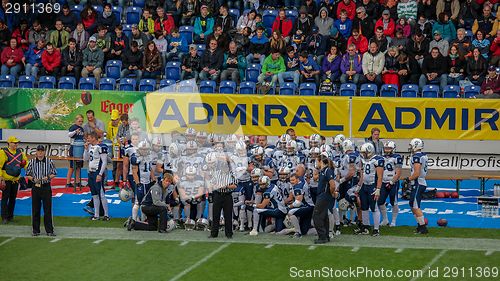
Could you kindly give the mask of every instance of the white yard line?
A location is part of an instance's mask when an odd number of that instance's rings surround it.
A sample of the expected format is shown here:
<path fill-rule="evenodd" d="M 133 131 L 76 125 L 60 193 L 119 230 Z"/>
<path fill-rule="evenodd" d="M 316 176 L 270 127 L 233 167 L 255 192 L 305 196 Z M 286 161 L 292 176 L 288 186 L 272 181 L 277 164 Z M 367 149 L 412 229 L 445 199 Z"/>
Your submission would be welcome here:
<path fill-rule="evenodd" d="M 188 241 L 182 241 L 184 242 L 180 243 L 180 246 L 184 246 L 188 244 L 190 242 Z"/>
<path fill-rule="evenodd" d="M 0 246 L 2 246 L 15 239 L 15 237 L 12 237 L 0 243 Z"/>
<path fill-rule="evenodd" d="M 274 245 L 275 244 L 269 244 L 264 247 L 267 249 L 272 248 Z"/>
<path fill-rule="evenodd" d="M 395 253 L 399 253 L 403 252 L 404 248 L 399 248 L 394 251 Z"/>
<path fill-rule="evenodd" d="M 421 269 L 422 275 L 423 276 L 415 276 L 409 281 L 414 281 L 420 278 L 421 277 L 426 277 L 426 274 L 427 272 L 430 268 L 432 266 L 445 254 L 446 254 L 448 250 L 443 250 L 437 254 L 432 260 Z"/>
<path fill-rule="evenodd" d="M 139 241 L 135 244 L 140 245 L 141 245 L 147 242 L 145 240 L 141 240 Z"/>
<path fill-rule="evenodd" d="M 495 251 L 489 250 L 491 251 L 486 251 L 485 256 L 489 256 L 493 254 Z"/>
<path fill-rule="evenodd" d="M 94 244 L 99 244 L 105 240 L 103 239 L 101 240 L 97 240 L 92 243 Z"/>
<path fill-rule="evenodd" d="M 316 246 L 312 245 L 308 247 L 308 250 L 315 250 L 316 248 Z"/>
<path fill-rule="evenodd" d="M 55 243 L 63 239 L 59 238 L 56 238 L 52 240 L 51 239 L 50 243 Z"/>
<path fill-rule="evenodd" d="M 231 244 L 227 243 L 224 243 L 216 249 L 203 258 L 183 271 L 178 274 L 171 279 L 170 280 L 170 281 L 174 281 L 178 280 L 182 277 L 198 267 L 207 261 L 211 259 L 214 255 L 218 253 Z"/>
<path fill-rule="evenodd" d="M 354 252 L 358 252 L 360 248 L 361 247 L 353 247 L 351 251 Z"/>

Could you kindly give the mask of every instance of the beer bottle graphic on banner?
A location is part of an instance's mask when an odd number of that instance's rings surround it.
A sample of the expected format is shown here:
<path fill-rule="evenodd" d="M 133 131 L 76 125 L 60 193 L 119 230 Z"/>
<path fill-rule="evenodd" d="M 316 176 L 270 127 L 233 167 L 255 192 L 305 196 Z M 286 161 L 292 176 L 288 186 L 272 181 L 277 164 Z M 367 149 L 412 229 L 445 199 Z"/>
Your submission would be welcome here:
<path fill-rule="evenodd" d="M 0 128 L 7 129 L 17 129 L 22 128 L 28 124 L 35 121 L 39 119 L 40 117 L 38 110 L 36 108 L 32 108 L 32 109 L 16 114 L 6 118 L 0 118 Z"/>

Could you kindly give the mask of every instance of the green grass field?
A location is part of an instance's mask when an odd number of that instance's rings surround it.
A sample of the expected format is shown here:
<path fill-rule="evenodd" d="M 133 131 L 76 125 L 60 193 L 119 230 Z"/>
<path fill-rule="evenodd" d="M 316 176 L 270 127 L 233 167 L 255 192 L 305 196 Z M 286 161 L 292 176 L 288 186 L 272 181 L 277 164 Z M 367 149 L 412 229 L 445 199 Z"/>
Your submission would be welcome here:
<path fill-rule="evenodd" d="M 297 239 L 269 234 L 252 237 L 236 232 L 233 240 L 222 238 L 208 241 L 206 232 L 178 230 L 168 234 L 137 232 L 128 232 L 121 227 L 122 221 L 117 219 L 110 222 L 92 222 L 77 218 L 55 218 L 57 239 L 42 236 L 34 238 L 30 237 L 29 217 L 18 217 L 14 223 L 6 226 L 0 226 L 0 281 L 21 280 L 187 280 L 250 280 L 254 281 L 281 280 L 447 280 L 445 273 L 457 280 L 500 280 L 500 234 L 493 230 L 431 229 L 430 237 L 415 237 L 409 228 L 383 228 L 381 237 L 362 237 L 346 234 L 334 238 L 332 242 L 323 246 L 313 246 L 311 236 Z M 330 268 L 347 274 L 350 267 L 356 275 L 334 278 L 338 271 L 331 271 L 332 276 L 326 275 Z M 299 278 L 299 273 L 305 274 L 314 269 L 318 270 L 316 278 Z M 383 268 L 386 277 L 391 272 L 392 278 L 378 276 Z M 437 277 L 429 277 L 430 273 L 439 273 Z M 396 274 L 411 274 L 397 278 Z M 371 270 L 371 275 L 360 271 Z"/>

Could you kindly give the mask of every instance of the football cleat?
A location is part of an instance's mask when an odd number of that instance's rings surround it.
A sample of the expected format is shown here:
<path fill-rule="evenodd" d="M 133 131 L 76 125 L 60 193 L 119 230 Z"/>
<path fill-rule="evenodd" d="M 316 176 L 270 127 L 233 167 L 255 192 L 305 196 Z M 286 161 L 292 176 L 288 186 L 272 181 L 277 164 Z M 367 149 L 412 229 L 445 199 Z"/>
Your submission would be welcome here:
<path fill-rule="evenodd" d="M 361 225 L 361 227 L 354 230 L 354 233 L 357 235 L 369 235 L 370 233 L 368 229 L 368 228 L 363 225 Z"/>
<path fill-rule="evenodd" d="M 258 234 L 257 230 L 253 229 L 252 230 L 249 234 L 251 236 L 257 236 Z"/>
<path fill-rule="evenodd" d="M 375 229 L 374 229 L 372 233 L 372 236 L 375 237 L 380 236 L 380 234 L 379 230 Z"/>

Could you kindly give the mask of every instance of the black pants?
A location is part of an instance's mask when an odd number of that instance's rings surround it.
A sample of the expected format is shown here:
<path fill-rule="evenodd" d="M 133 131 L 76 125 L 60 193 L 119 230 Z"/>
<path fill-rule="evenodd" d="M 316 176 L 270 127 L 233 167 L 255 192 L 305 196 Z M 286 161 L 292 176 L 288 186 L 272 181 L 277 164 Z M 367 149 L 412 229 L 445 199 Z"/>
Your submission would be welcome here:
<path fill-rule="evenodd" d="M 330 206 L 333 199 L 330 194 L 320 194 L 317 198 L 313 212 L 313 221 L 319 238 L 324 240 L 328 239 L 329 231 L 329 224 L 328 211 Z"/>
<path fill-rule="evenodd" d="M 54 232 L 52 220 L 52 195 L 51 188 L 50 184 L 44 184 L 40 187 L 32 187 L 32 223 L 33 233 L 40 233 L 40 226 L 41 206 L 43 203 L 44 219 L 44 225 L 46 233 L 52 233 Z"/>
<path fill-rule="evenodd" d="M 140 222 L 136 222 L 134 229 L 137 230 L 153 231 L 160 230 L 166 230 L 167 220 L 167 208 L 153 205 L 149 206 L 142 206 L 142 211 L 147 217 L 147 223 Z M 160 222 L 158 226 L 158 214 L 160 218 Z"/>
<path fill-rule="evenodd" d="M 10 181 L 5 181 L 6 186 L 5 190 L 2 191 L 1 210 L 1 215 L 2 219 L 12 220 L 14 216 L 14 211 L 16 200 L 19 184 L 16 180 L 16 182 Z"/>
<path fill-rule="evenodd" d="M 221 211 L 223 211 L 225 224 L 225 233 L 226 237 L 230 237 L 233 235 L 232 224 L 232 219 L 233 201 L 231 193 L 225 193 L 213 192 L 213 214 L 212 223 L 211 236 L 215 237 L 219 236 L 218 235 L 220 224 L 220 219 Z"/>

